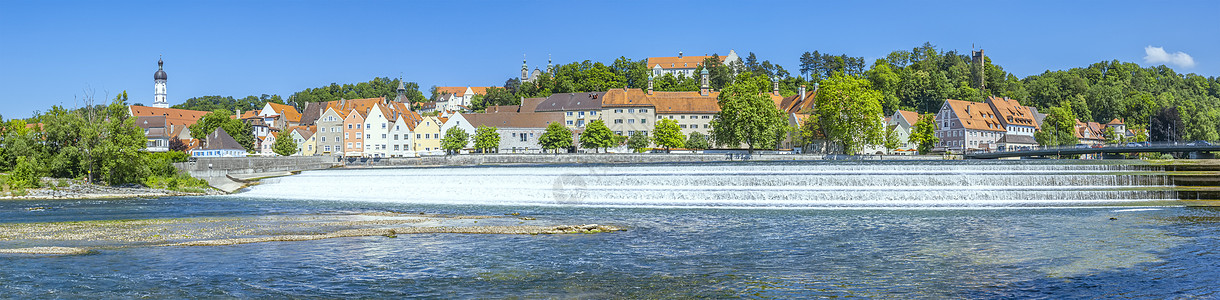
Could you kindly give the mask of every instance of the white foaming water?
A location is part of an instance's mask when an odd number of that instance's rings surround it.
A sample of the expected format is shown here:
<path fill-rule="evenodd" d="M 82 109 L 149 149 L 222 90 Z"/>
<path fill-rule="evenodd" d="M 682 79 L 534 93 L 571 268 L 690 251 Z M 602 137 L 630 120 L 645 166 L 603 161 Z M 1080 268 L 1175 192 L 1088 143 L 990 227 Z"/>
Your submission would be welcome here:
<path fill-rule="evenodd" d="M 741 164 L 605 165 L 512 167 L 373 169 L 343 169 L 310 171 L 294 176 L 270 179 L 237 196 L 254 198 L 388 202 L 424 204 L 562 206 L 667 207 L 768 208 L 944 208 L 1065 207 L 1130 205 L 1175 199 L 1176 193 L 1162 188 L 1170 186 L 1169 179 L 1162 173 L 1131 166 L 1105 165 L 1007 164 L 939 164 L 927 165 L 891 163 L 848 164 L 842 163 L 747 163 Z"/>

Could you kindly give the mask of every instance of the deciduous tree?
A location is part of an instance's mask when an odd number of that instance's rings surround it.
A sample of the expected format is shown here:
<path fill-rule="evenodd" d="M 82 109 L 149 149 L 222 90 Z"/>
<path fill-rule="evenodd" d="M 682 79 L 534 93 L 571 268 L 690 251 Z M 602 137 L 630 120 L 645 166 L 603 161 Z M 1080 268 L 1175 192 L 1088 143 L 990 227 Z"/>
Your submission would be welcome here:
<path fill-rule="evenodd" d="M 292 138 L 290 134 L 286 133 L 282 133 L 277 136 L 275 141 L 272 145 L 273 152 L 281 156 L 290 156 L 298 152 L 298 146 L 296 142 Z"/>
<path fill-rule="evenodd" d="M 816 106 L 818 110 L 822 127 L 829 141 L 841 143 L 846 154 L 856 154 L 869 145 L 878 145 L 882 142 L 884 130 L 882 122 L 881 93 L 871 89 L 869 81 L 835 72 L 829 79 L 823 81 L 816 97 Z"/>
<path fill-rule="evenodd" d="M 543 134 L 539 139 L 539 143 L 542 148 L 546 150 L 554 150 L 557 154 L 559 149 L 565 149 L 573 146 L 572 132 L 561 124 L 556 122 L 553 122 L 548 125 L 545 132 Z"/>
<path fill-rule="evenodd" d="M 589 149 L 607 148 L 616 145 L 613 132 L 606 126 L 602 120 L 598 119 L 591 122 L 580 135 L 579 139 L 581 147 Z"/>
<path fill-rule="evenodd" d="M 466 147 L 470 139 L 469 133 L 464 130 L 457 127 L 452 127 L 446 131 L 445 136 L 441 139 L 442 149 L 446 150 L 447 154 L 455 154 L 460 150 Z"/>
<path fill-rule="evenodd" d="M 744 143 L 752 154 L 755 148 L 772 148 L 777 147 L 779 134 L 788 128 L 782 112 L 769 97 L 759 92 L 771 82 L 764 77 L 757 77 L 744 77 L 725 87 L 718 97 L 718 103 L 721 109 L 712 123 L 712 137 L 717 145 L 736 147 Z"/>
<path fill-rule="evenodd" d="M 498 132 L 496 127 L 487 126 L 481 125 L 476 129 L 476 133 L 474 139 L 475 148 L 484 153 L 488 153 L 495 152 L 499 147 L 501 139 L 500 133 Z"/>
<path fill-rule="evenodd" d="M 919 154 L 928 154 L 934 146 L 939 142 L 939 138 L 935 134 L 937 127 L 935 120 L 934 115 L 929 113 L 921 116 L 912 129 L 912 131 L 909 137 L 910 142 L 916 143 Z"/>
<path fill-rule="evenodd" d="M 664 147 L 669 154 L 671 148 L 680 148 L 684 146 L 686 137 L 682 132 L 676 121 L 672 119 L 661 119 L 655 123 L 653 133 L 653 142 L 659 146 Z"/>
<path fill-rule="evenodd" d="M 647 134 L 641 131 L 638 131 L 631 134 L 627 141 L 628 147 L 637 153 L 648 147 L 650 142 Z"/>

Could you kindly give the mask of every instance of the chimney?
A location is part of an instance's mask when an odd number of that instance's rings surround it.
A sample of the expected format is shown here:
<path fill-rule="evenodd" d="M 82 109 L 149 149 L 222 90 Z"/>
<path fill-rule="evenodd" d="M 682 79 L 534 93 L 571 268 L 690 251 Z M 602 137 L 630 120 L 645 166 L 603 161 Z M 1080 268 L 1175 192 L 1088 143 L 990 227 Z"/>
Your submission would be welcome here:
<path fill-rule="evenodd" d="M 240 110 L 239 110 L 235 108 L 235 118 L 240 120 L 241 116 Z"/>
<path fill-rule="evenodd" d="M 683 56 L 683 52 L 680 51 L 678 57 L 678 58 L 682 58 Z"/>
<path fill-rule="evenodd" d="M 779 94 L 780 96 L 779 83 L 779 77 L 777 76 L 772 79 L 773 87 L 773 94 L 778 96 Z"/>
<path fill-rule="evenodd" d="M 798 94 L 796 99 L 797 101 L 801 101 L 805 99 L 806 95 L 806 87 L 805 85 L 801 85 L 799 88 Z"/>
<path fill-rule="evenodd" d="M 341 98 L 340 102 L 340 106 L 341 108 L 345 108 L 346 106 L 345 107 L 346 100 L 343 98 Z"/>

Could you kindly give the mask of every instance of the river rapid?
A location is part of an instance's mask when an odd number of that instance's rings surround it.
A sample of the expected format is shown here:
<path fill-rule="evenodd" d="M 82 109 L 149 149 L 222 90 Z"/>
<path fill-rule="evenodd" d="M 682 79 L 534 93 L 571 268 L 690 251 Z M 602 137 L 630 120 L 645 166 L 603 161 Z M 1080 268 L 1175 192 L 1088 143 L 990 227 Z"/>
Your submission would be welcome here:
<path fill-rule="evenodd" d="M 547 235 L 428 234 L 358 237 L 206 247 L 147 247 L 73 242 L 99 249 L 90 255 L 0 255 L 0 298 L 214 298 L 218 297 L 367 298 L 607 298 L 730 297 L 763 298 L 857 297 L 888 298 L 1217 298 L 1220 273 L 1220 209 L 1181 207 L 1165 173 L 1155 167 L 1114 162 L 1007 162 L 778 162 L 383 169 L 331 169 L 266 180 L 243 193 L 225 196 L 111 200 L 0 201 L 0 223 L 15 223 L 166 218 L 293 216 L 392 211 L 472 215 L 519 214 L 547 224 L 604 224 L 625 227 L 628 231 L 591 234 Z M 0 248 L 17 248 L 46 242 L 0 238 Z"/>

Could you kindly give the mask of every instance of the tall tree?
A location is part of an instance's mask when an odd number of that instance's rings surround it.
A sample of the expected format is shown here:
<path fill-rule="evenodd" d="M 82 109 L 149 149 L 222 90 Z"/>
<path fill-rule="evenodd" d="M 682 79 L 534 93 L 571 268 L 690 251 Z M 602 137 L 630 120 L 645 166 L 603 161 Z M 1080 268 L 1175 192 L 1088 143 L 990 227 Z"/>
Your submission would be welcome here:
<path fill-rule="evenodd" d="M 290 156 L 298 152 L 298 146 L 296 142 L 292 139 L 291 134 L 286 133 L 282 133 L 277 136 L 275 141 L 272 145 L 272 149 L 275 154 L 282 156 Z"/>
<path fill-rule="evenodd" d="M 588 149 L 594 149 L 595 151 L 599 148 L 607 148 L 616 145 L 613 132 L 607 127 L 601 119 L 598 119 L 591 122 L 580 135 L 579 140 L 581 147 Z"/>
<path fill-rule="evenodd" d="M 721 109 L 712 123 L 712 137 L 717 145 L 735 147 L 744 143 L 750 152 L 758 148 L 775 148 L 778 144 L 778 137 L 786 128 L 787 123 L 784 118 L 783 114 L 769 97 L 758 92 L 769 84 L 769 80 L 760 76 L 747 76 L 725 87 L 718 97 L 718 103 Z"/>
<path fill-rule="evenodd" d="M 844 153 L 855 154 L 861 151 L 865 146 L 881 144 L 883 137 L 882 110 L 880 102 L 882 97 L 880 92 L 871 89 L 868 81 L 839 73 L 835 73 L 828 79 L 824 80 L 816 97 L 815 105 L 818 109 L 822 127 L 829 141 L 843 144 Z"/>
<path fill-rule="evenodd" d="M 546 150 L 554 150 L 557 154 L 559 149 L 565 149 L 573 146 L 572 132 L 561 124 L 557 122 L 553 122 L 548 125 L 545 131 L 539 139 L 539 143 L 542 148 Z"/>
<path fill-rule="evenodd" d="M 671 148 L 679 148 L 683 147 L 686 138 L 679 127 L 676 121 L 672 119 L 663 119 L 655 122 L 653 134 L 653 142 L 658 145 L 665 148 L 667 153 L 669 153 Z"/>
<path fill-rule="evenodd" d="M 500 134 L 495 127 L 481 125 L 476 129 L 476 133 L 474 139 L 475 148 L 484 153 L 490 153 L 498 150 L 501 139 Z"/>
<path fill-rule="evenodd" d="M 929 113 L 921 115 L 921 116 L 912 129 L 912 131 L 909 137 L 910 142 L 916 143 L 919 154 L 928 154 L 934 146 L 939 142 L 939 138 L 934 134 L 938 127 L 933 114 Z"/>
<path fill-rule="evenodd" d="M 460 150 L 464 148 L 468 145 L 470 138 L 469 134 L 464 130 L 457 127 L 452 127 L 447 130 L 441 141 L 441 147 L 445 150 L 447 154 L 455 154 Z"/>
<path fill-rule="evenodd" d="M 1076 144 L 1078 141 L 1075 136 L 1075 126 L 1076 122 L 1070 103 L 1065 101 L 1060 106 L 1050 108 L 1042 125 L 1041 130 L 1035 133 L 1035 138 L 1038 143 L 1043 146 L 1063 146 Z"/>
<path fill-rule="evenodd" d="M 628 147 L 634 152 L 638 153 L 649 146 L 650 140 L 648 136 L 644 131 L 638 131 L 631 134 L 627 141 Z"/>
<path fill-rule="evenodd" d="M 707 139 L 707 136 L 699 132 L 692 132 L 689 136 L 685 143 L 684 147 L 691 149 L 701 150 L 709 148 L 709 143 Z"/>

